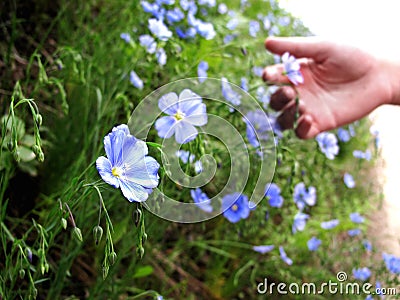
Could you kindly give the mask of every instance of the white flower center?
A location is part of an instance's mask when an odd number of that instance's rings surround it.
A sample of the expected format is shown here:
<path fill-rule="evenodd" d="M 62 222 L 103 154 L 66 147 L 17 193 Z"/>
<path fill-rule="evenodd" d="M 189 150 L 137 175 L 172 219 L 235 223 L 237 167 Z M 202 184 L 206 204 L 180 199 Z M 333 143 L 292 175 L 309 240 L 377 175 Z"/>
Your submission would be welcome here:
<path fill-rule="evenodd" d="M 185 116 L 185 114 L 179 110 L 178 110 L 174 116 L 177 121 L 178 121 L 182 120 Z"/>
<path fill-rule="evenodd" d="M 231 209 L 234 211 L 237 211 L 238 210 L 238 206 L 239 205 L 236 204 L 232 205 Z"/>
<path fill-rule="evenodd" d="M 116 178 L 120 178 L 121 177 L 123 172 L 122 168 L 117 167 L 113 167 L 115 168 L 112 168 L 112 172 L 113 176 L 118 177 Z"/>

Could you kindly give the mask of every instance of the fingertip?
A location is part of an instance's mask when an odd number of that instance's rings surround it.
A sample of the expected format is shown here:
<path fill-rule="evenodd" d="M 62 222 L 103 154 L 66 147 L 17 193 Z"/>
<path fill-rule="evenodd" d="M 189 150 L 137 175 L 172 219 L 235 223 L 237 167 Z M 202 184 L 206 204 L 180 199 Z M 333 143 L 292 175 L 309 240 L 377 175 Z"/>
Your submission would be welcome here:
<path fill-rule="evenodd" d="M 297 136 L 302 139 L 307 139 L 314 138 L 319 132 L 319 131 L 313 124 L 313 119 L 310 115 L 304 114 L 299 118 L 298 126 L 295 130 Z"/>

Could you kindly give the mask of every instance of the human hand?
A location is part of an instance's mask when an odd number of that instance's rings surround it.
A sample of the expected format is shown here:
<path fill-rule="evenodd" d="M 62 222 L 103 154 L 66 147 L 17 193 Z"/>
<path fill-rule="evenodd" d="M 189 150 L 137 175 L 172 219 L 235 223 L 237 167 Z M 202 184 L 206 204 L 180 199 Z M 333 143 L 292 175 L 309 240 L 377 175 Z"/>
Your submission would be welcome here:
<path fill-rule="evenodd" d="M 265 45 L 268 50 L 279 55 L 288 52 L 297 58 L 301 66 L 301 72 L 304 78 L 304 83 L 295 86 L 300 98 L 299 105 L 299 118 L 297 122 L 296 134 L 301 138 L 305 139 L 315 137 L 318 133 L 350 123 L 363 117 L 382 104 L 390 102 L 393 97 L 393 88 L 391 84 L 392 79 L 388 78 L 390 73 L 385 71 L 389 68 L 386 64 L 368 53 L 354 47 L 319 40 L 313 37 L 299 37 L 281 38 L 273 37 L 266 40 Z M 291 85 L 280 87 L 271 97 L 270 105 L 274 110 L 281 111 L 278 121 L 283 129 L 293 128 L 296 108 L 295 102 L 296 92 Z M 264 68 L 263 78 L 267 83 L 278 84 L 290 83 L 287 76 L 283 75 L 283 65 L 279 64 Z"/>

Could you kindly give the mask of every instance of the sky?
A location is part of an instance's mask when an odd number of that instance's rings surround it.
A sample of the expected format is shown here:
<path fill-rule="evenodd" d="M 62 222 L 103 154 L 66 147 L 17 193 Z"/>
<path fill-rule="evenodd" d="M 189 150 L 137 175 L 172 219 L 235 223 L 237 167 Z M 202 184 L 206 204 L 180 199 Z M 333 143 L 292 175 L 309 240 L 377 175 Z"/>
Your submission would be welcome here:
<path fill-rule="evenodd" d="M 280 6 L 296 17 L 300 18 L 307 27 L 316 35 L 354 45 L 380 56 L 400 60 L 400 20 L 399 16 L 400 8 L 400 1 L 392 0 L 284 0 L 279 0 Z"/>

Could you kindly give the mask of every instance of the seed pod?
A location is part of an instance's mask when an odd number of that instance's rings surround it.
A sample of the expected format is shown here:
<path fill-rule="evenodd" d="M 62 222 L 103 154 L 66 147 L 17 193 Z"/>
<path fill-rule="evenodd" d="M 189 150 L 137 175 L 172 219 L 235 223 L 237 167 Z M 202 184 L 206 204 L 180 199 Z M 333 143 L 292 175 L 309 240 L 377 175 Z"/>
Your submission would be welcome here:
<path fill-rule="evenodd" d="M 74 227 L 73 230 L 73 236 L 78 240 L 76 241 L 82 242 L 83 240 L 82 234 L 80 229 L 78 227 Z"/>
<path fill-rule="evenodd" d="M 62 226 L 65 231 L 67 227 L 67 220 L 66 219 L 62 217 L 61 220 Z"/>
<path fill-rule="evenodd" d="M 109 261 L 111 265 L 115 265 L 114 264 L 117 258 L 117 255 L 115 251 L 111 252 L 113 253 L 110 253 L 109 257 Z"/>
<path fill-rule="evenodd" d="M 37 124 L 37 125 L 39 128 L 42 124 L 42 118 L 41 114 L 37 114 L 35 120 Z"/>
<path fill-rule="evenodd" d="M 101 239 L 103 234 L 103 230 L 101 226 L 98 225 L 93 228 L 93 233 L 96 246 L 97 245 L 98 245 Z"/>

